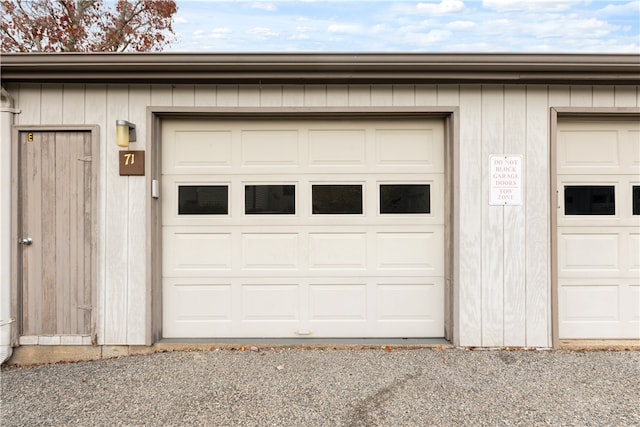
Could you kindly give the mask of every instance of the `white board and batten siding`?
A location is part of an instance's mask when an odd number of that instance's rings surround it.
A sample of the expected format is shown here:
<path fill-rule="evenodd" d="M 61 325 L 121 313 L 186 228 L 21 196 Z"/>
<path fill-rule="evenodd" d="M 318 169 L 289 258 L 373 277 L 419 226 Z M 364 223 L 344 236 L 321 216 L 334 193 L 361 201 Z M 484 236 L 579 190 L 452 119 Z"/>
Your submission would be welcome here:
<path fill-rule="evenodd" d="M 131 149 L 144 149 L 148 131 L 146 127 L 148 106 L 224 107 L 385 107 L 398 106 L 459 107 L 459 168 L 453 172 L 460 192 L 453 195 L 458 219 L 458 235 L 453 243 L 457 251 L 454 278 L 458 300 L 457 312 L 458 344 L 464 346 L 512 346 L 551 347 L 550 226 L 549 107 L 639 107 L 638 86 L 454 85 L 236 85 L 140 85 L 10 84 L 7 88 L 21 111 L 15 118 L 17 125 L 96 124 L 100 126 L 99 204 L 98 227 L 98 344 L 144 344 L 150 342 L 150 290 L 146 289 L 145 250 L 145 197 L 150 196 L 143 177 L 119 177 L 115 136 L 115 120 L 126 119 L 137 124 L 138 140 Z M 489 155 L 502 153 L 523 156 L 523 202 L 521 206 L 488 206 Z"/>

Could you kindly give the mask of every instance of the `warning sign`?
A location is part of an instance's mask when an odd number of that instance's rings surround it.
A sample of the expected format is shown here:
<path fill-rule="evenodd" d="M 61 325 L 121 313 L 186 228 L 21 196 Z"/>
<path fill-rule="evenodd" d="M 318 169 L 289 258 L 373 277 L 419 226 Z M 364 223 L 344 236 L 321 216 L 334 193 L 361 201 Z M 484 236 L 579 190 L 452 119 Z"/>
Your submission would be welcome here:
<path fill-rule="evenodd" d="M 490 205 L 522 205 L 522 156 L 518 155 L 492 155 L 490 158 Z"/>

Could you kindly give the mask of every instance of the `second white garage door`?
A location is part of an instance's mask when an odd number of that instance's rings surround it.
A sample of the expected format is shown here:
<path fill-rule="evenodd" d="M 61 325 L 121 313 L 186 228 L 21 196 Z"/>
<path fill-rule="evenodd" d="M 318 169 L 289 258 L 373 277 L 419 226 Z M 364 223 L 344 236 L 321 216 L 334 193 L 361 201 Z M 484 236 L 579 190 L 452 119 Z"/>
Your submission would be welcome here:
<path fill-rule="evenodd" d="M 559 339 L 640 339 L 640 124 L 636 119 L 624 121 L 564 121 L 559 124 L 557 155 L 558 215 L 557 243 Z"/>
<path fill-rule="evenodd" d="M 163 336 L 167 338 L 272 337 L 443 337 L 444 329 L 444 135 L 442 120 L 425 120 L 168 120 L 162 126 L 163 278 Z"/>

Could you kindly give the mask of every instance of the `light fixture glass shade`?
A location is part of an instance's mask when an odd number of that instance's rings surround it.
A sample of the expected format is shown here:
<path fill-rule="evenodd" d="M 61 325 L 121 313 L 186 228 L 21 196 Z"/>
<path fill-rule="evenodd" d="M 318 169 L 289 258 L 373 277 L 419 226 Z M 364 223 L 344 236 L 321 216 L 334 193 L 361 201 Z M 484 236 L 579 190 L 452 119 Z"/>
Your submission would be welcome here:
<path fill-rule="evenodd" d="M 128 148 L 130 142 L 136 142 L 136 124 L 132 123 L 125 120 L 116 120 L 116 144 L 120 147 Z"/>
<path fill-rule="evenodd" d="M 116 128 L 116 141 L 118 146 L 120 147 L 129 148 L 129 127 L 127 124 L 123 124 L 117 123 Z"/>

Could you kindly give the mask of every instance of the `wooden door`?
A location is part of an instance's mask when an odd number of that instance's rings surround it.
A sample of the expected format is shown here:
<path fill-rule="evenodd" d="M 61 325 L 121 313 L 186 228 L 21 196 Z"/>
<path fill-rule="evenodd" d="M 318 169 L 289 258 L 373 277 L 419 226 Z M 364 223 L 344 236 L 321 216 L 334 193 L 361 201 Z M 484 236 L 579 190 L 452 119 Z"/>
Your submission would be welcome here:
<path fill-rule="evenodd" d="M 92 321 L 93 261 L 94 199 L 92 193 L 93 174 L 92 159 L 92 140 L 90 131 L 19 132 L 19 221 L 18 225 L 20 273 L 21 335 L 88 335 L 93 333 Z"/>

